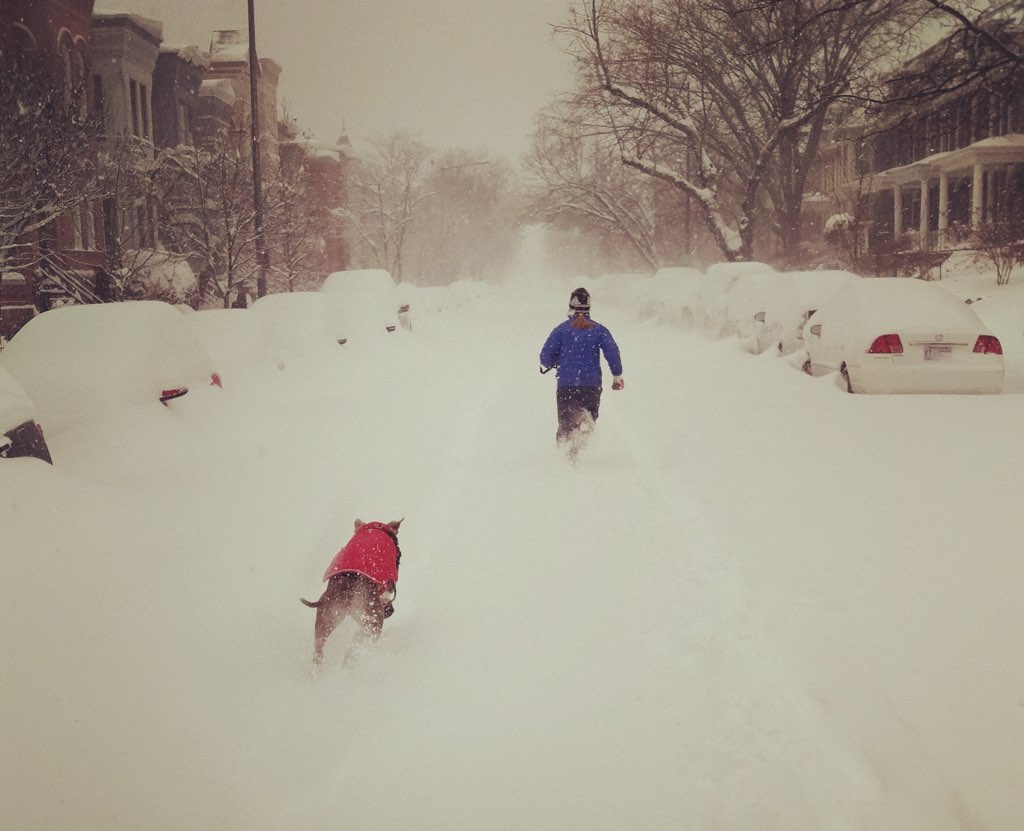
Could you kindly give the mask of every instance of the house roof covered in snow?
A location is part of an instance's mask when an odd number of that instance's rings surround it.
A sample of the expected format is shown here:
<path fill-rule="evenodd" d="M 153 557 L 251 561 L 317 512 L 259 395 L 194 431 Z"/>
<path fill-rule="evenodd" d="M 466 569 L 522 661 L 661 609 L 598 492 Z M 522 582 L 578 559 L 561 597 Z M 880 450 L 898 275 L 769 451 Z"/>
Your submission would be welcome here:
<path fill-rule="evenodd" d="M 164 44 L 160 49 L 161 54 L 176 54 L 180 59 L 201 69 L 205 69 L 209 67 L 210 62 L 207 56 L 196 45 L 180 46 L 176 46 Z"/>
<path fill-rule="evenodd" d="M 141 16 L 119 7 L 110 5 L 94 7 L 93 18 L 94 24 L 105 25 L 112 25 L 120 21 L 138 30 L 145 36 L 158 43 L 163 39 L 163 24 L 159 21 Z"/>
<path fill-rule="evenodd" d="M 235 90 L 230 80 L 226 79 L 206 79 L 201 82 L 199 92 L 199 96 L 208 96 L 216 98 L 229 105 L 233 105 L 237 99 Z"/>

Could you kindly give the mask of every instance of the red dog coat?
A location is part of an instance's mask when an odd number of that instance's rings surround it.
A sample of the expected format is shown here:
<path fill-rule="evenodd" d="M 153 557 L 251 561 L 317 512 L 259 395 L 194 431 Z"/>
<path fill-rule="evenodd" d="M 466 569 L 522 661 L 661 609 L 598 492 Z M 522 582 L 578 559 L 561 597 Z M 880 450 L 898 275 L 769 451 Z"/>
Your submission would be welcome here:
<path fill-rule="evenodd" d="M 398 573 L 398 548 L 395 536 L 390 527 L 380 522 L 369 522 L 360 526 L 349 541 L 333 559 L 324 574 L 324 582 L 342 572 L 354 572 L 362 574 L 382 586 L 397 583 Z"/>

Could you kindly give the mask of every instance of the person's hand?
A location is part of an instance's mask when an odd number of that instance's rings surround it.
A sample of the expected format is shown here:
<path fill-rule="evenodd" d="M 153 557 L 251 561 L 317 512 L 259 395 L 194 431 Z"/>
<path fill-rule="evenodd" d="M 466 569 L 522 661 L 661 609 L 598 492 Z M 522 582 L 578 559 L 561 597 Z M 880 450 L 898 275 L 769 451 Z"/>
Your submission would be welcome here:
<path fill-rule="evenodd" d="M 620 376 L 613 378 L 612 386 L 612 390 L 620 390 L 624 389 L 624 379 Z"/>

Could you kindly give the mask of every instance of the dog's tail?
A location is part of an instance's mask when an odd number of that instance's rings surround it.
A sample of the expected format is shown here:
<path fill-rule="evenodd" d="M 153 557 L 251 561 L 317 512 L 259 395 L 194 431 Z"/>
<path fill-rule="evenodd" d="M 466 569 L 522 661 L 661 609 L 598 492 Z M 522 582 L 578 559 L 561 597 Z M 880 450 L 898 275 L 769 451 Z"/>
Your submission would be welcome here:
<path fill-rule="evenodd" d="M 320 601 L 314 602 L 309 601 L 303 598 L 300 598 L 301 603 L 309 607 L 314 608 L 320 608 Z"/>

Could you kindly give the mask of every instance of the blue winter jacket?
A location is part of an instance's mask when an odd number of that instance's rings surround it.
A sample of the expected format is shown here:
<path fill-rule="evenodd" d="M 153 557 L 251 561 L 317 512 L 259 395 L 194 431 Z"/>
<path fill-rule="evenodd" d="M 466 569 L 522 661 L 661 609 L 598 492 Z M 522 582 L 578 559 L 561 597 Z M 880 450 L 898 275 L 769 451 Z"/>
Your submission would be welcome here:
<path fill-rule="evenodd" d="M 540 353 L 540 363 L 543 368 L 557 367 L 557 383 L 558 387 L 569 386 L 600 387 L 602 379 L 599 351 L 603 353 L 614 377 L 623 374 L 619 349 L 609 330 L 601 324 L 591 321 L 591 328 L 573 328 L 571 318 L 555 328 L 548 337 Z"/>

